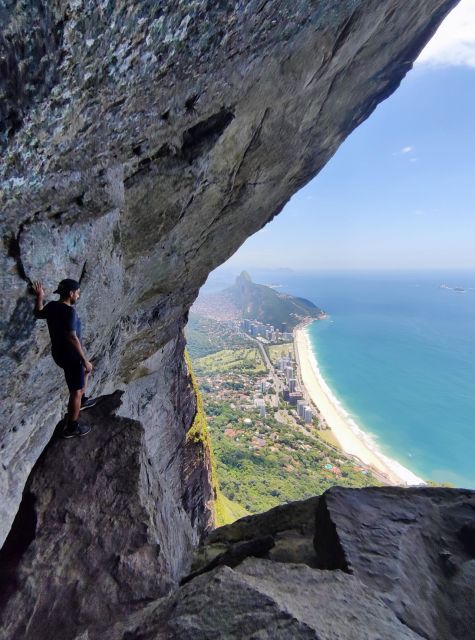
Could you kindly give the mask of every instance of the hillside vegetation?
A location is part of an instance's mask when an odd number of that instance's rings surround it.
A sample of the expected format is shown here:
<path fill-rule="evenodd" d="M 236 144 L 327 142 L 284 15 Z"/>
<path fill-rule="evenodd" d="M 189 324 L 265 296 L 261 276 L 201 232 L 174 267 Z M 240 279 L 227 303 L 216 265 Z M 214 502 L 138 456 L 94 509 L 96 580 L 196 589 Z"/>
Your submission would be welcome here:
<path fill-rule="evenodd" d="M 202 395 L 214 459 L 216 477 L 220 480 L 217 506 L 218 518 L 222 521 L 238 514 L 238 509 L 251 513 L 263 511 L 284 502 L 302 499 L 322 492 L 334 484 L 351 487 L 359 487 L 378 484 L 370 471 L 347 457 L 324 437 L 328 432 L 317 430 L 318 419 L 312 424 L 299 423 L 288 404 L 282 401 L 276 405 L 271 402 L 275 395 L 270 387 L 263 393 L 262 386 L 269 378 L 258 349 L 225 349 L 195 360 L 194 368 Z M 274 361 L 293 348 L 292 342 L 282 345 L 267 347 Z M 265 401 L 266 415 L 262 416 L 257 412 L 256 400 Z"/>
<path fill-rule="evenodd" d="M 250 341 L 246 336 L 238 333 L 235 328 L 226 323 L 217 321 L 194 313 L 190 313 L 188 323 L 185 330 L 188 352 L 193 360 L 216 352 L 225 349 L 232 348 L 249 347 Z"/>
<path fill-rule="evenodd" d="M 216 462 L 216 467 L 221 490 L 228 498 L 252 513 L 260 512 L 287 501 L 298 500 L 320 494 L 334 484 L 350 487 L 360 487 L 378 484 L 369 472 L 342 455 L 339 451 L 322 440 L 315 431 L 297 428 L 292 422 L 286 422 L 282 412 L 269 412 L 265 419 L 261 419 L 255 410 L 247 411 L 231 407 L 231 402 L 216 401 L 208 394 L 204 394 L 204 401 Z"/>

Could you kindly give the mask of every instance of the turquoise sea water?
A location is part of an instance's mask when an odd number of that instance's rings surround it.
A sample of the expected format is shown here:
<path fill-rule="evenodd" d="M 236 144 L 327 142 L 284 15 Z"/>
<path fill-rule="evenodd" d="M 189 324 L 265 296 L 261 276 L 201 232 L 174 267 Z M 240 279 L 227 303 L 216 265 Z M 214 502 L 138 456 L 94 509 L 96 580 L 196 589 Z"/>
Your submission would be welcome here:
<path fill-rule="evenodd" d="M 327 274 L 292 273 L 282 272 L 252 272 L 253 279 L 264 284 L 281 284 L 279 290 L 308 298 L 328 312 L 328 319 L 316 322 L 310 327 L 310 338 L 322 374 L 335 395 L 358 425 L 373 436 L 381 450 L 423 478 L 475 489 L 475 273 L 452 272 Z M 441 288 L 441 284 L 465 288 L 464 292 Z"/>

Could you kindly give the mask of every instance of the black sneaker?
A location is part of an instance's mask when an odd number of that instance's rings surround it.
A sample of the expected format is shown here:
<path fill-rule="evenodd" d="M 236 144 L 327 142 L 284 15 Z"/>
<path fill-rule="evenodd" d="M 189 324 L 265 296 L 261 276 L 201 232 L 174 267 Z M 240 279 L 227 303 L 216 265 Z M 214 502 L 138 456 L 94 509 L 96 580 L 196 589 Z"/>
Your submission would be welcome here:
<path fill-rule="evenodd" d="M 81 405 L 80 410 L 86 409 L 91 407 L 97 404 L 98 400 L 97 398 L 88 398 L 87 396 L 83 396 L 81 400 Z"/>
<path fill-rule="evenodd" d="M 57 437 L 62 437 L 63 432 L 66 426 L 67 426 L 68 418 L 68 414 L 65 414 L 65 415 L 57 424 L 54 431 L 54 436 Z"/>
<path fill-rule="evenodd" d="M 76 421 L 74 422 L 68 422 L 64 428 L 62 433 L 62 437 L 67 439 L 68 438 L 79 437 L 84 436 L 90 432 L 91 428 L 89 425 L 81 424 Z"/>

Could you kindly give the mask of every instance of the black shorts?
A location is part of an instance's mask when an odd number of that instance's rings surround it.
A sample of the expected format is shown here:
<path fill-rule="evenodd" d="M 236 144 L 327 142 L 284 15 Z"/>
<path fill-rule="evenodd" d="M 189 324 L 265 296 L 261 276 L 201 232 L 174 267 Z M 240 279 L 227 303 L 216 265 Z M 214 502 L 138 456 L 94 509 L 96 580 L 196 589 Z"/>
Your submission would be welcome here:
<path fill-rule="evenodd" d="M 74 355 L 69 356 L 53 354 L 53 358 L 56 364 L 64 370 L 65 378 L 69 391 L 74 391 L 83 389 L 85 385 L 85 369 L 81 360 L 73 356 Z"/>

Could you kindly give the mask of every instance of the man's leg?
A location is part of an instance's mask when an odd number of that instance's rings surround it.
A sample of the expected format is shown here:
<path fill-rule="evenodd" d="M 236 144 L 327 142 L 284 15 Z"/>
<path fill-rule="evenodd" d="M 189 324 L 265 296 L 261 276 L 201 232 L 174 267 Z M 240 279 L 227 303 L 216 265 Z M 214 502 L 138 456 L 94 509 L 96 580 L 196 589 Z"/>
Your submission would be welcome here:
<path fill-rule="evenodd" d="M 62 432 L 62 438 L 71 438 L 79 436 L 83 436 L 90 432 L 91 428 L 90 426 L 79 421 L 79 415 L 81 407 L 81 399 L 83 395 L 83 388 L 75 390 L 70 388 L 70 392 L 68 406 L 68 412 L 67 419 Z"/>
<path fill-rule="evenodd" d="M 70 390 L 68 406 L 68 422 L 70 423 L 78 421 L 80 412 L 81 404 L 81 399 L 85 389 L 80 389 L 78 390 Z"/>
<path fill-rule="evenodd" d="M 81 408 L 81 400 L 83 396 L 85 383 L 84 380 L 84 372 L 76 367 L 71 367 L 70 370 L 65 371 L 69 389 L 69 396 L 67 420 L 62 433 L 62 438 L 71 438 L 79 436 L 83 436 L 90 432 L 91 427 L 83 422 L 79 423 L 79 416 Z"/>
<path fill-rule="evenodd" d="M 69 391 L 68 412 L 68 420 L 69 424 L 78 421 L 81 407 L 81 402 L 85 387 L 85 373 L 83 365 L 78 359 L 68 361 L 64 367 L 65 376 Z"/>
<path fill-rule="evenodd" d="M 88 372 L 84 372 L 84 385 L 82 389 L 81 402 L 81 410 L 89 408 L 93 406 L 97 403 L 97 398 L 88 398 L 85 394 L 87 388 L 88 382 L 90 375 Z"/>

